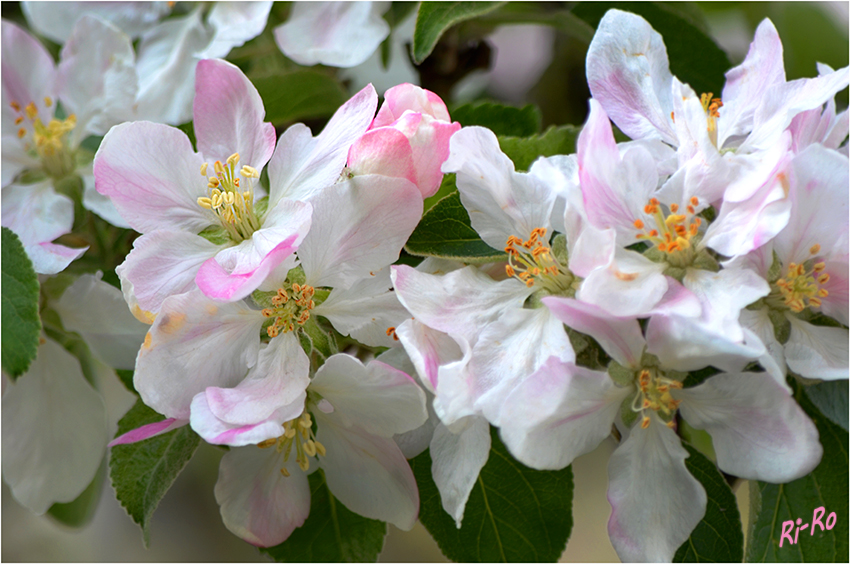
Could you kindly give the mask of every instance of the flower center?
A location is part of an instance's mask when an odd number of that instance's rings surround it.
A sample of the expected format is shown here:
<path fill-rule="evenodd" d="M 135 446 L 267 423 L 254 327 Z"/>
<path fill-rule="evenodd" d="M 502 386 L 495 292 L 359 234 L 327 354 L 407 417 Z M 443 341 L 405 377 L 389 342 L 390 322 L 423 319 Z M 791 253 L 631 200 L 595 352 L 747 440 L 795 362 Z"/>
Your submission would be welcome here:
<path fill-rule="evenodd" d="M 213 165 L 215 176 L 208 177 L 208 196 L 197 198 L 198 205 L 213 212 L 234 242 L 238 243 L 248 238 L 261 227 L 261 222 L 254 209 L 253 181 L 261 176 L 254 167 L 243 165 L 237 174 L 236 167 L 240 158 L 237 152 L 229 157 L 224 165 L 218 160 Z M 204 163 L 200 170 L 202 176 L 206 176 L 209 163 Z"/>
<path fill-rule="evenodd" d="M 695 244 L 698 242 L 699 230 L 703 218 L 695 217 L 695 208 L 699 203 L 698 197 L 692 197 L 686 209 L 686 214 L 679 213 L 679 205 L 674 203 L 670 205 L 670 213 L 665 216 L 656 198 L 651 198 L 649 202 L 644 208 L 644 212 L 652 217 L 656 225 L 655 229 L 647 229 L 643 221 L 639 219 L 635 220 L 634 225 L 636 229 L 641 230 L 635 237 L 640 240 L 644 240 L 653 244 L 655 248 L 662 252 L 666 262 L 672 266 L 685 267 L 693 264 L 696 254 Z"/>
<path fill-rule="evenodd" d="M 711 140 L 715 147 L 717 146 L 717 125 L 716 120 L 720 117 L 719 112 L 719 108 L 723 106 L 723 104 L 720 98 L 713 98 L 713 93 L 710 92 L 701 94 L 700 100 L 707 117 L 707 129 Z"/>
<path fill-rule="evenodd" d="M 536 284 L 554 294 L 567 294 L 571 292 L 571 286 L 574 278 L 567 268 L 563 267 L 552 252 L 551 248 L 544 245 L 546 228 L 534 228 L 527 242 L 512 234 L 507 240 L 505 250 L 508 255 L 508 263 L 505 268 L 508 276 L 518 279 L 530 288 Z"/>
<path fill-rule="evenodd" d="M 659 417 L 666 422 L 667 426 L 671 428 L 675 426 L 673 418 L 681 400 L 674 399 L 670 394 L 670 389 L 682 389 L 682 382 L 667 377 L 656 368 L 644 368 L 636 375 L 638 390 L 631 404 L 632 411 L 642 415 L 640 424 L 643 429 L 647 428 L 651 421 L 646 410 L 650 409 L 658 413 Z"/>
<path fill-rule="evenodd" d="M 302 415 L 283 424 L 284 434 L 279 437 L 266 440 L 257 444 L 259 448 L 276 447 L 277 452 L 284 454 L 284 462 L 288 461 L 294 447 L 297 462 L 302 471 L 307 472 L 310 466 L 309 457 L 326 456 L 326 448 L 316 440 L 312 428 L 313 423 L 310 413 L 305 410 Z M 283 466 L 280 470 L 282 475 L 288 477 L 291 473 Z"/>
<path fill-rule="evenodd" d="M 310 318 L 310 311 L 316 306 L 312 298 L 316 290 L 311 286 L 292 283 L 289 292 L 284 287 L 277 289 L 277 294 L 271 298 L 272 306 L 262 310 L 263 317 L 275 319 L 266 329 L 268 336 L 274 338 L 280 334 L 294 331 L 296 327 L 304 325 Z"/>
<path fill-rule="evenodd" d="M 75 156 L 68 143 L 68 135 L 75 127 L 77 123 L 76 116 L 72 114 L 63 120 L 51 118 L 46 126 L 38 114 L 38 109 L 33 101 L 23 108 L 14 100 L 10 105 L 18 115 L 15 119 L 15 124 L 19 127 L 17 134 L 19 139 L 27 138 L 24 142 L 25 150 L 37 157 L 41 162 L 46 173 L 57 180 L 63 178 L 75 170 Z M 54 104 L 51 98 L 45 97 L 44 102 L 48 108 Z"/>
<path fill-rule="evenodd" d="M 801 312 L 808 307 L 820 307 L 822 303 L 820 298 L 828 297 L 828 291 L 820 286 L 830 281 L 830 275 L 824 271 L 826 266 L 824 261 L 816 262 L 812 259 L 802 264 L 790 263 L 785 277 L 779 279 L 773 284 L 771 293 L 767 299 L 769 305 L 779 309 L 787 308 L 797 313 Z M 810 249 L 810 254 L 814 256 L 820 251 L 820 244 L 815 244 Z"/>

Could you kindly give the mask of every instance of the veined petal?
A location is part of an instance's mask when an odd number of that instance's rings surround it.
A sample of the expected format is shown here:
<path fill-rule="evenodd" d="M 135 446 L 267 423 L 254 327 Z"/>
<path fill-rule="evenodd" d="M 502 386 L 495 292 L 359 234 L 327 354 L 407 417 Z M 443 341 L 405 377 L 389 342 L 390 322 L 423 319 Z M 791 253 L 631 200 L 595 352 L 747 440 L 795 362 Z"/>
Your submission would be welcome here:
<path fill-rule="evenodd" d="M 181 229 L 196 233 L 217 222 L 212 213 L 198 205 L 196 198 L 207 195 L 206 180 L 200 173 L 202 157 L 194 152 L 187 136 L 180 130 L 165 125 L 147 122 L 132 122 L 113 127 L 102 140 L 94 161 L 94 171 L 97 191 L 111 198 L 121 215 L 134 229 L 142 233 L 159 229 Z"/>
<path fill-rule="evenodd" d="M 726 72 L 726 82 L 722 94 L 723 105 L 722 118 L 718 122 L 718 146 L 722 147 L 725 140 L 733 136 L 748 134 L 753 128 L 753 116 L 758 106 L 763 100 L 768 88 L 778 84 L 785 84 L 785 76 L 782 43 L 774 26 L 769 19 L 764 19 L 758 26 L 746 57 L 740 65 Z"/>
<path fill-rule="evenodd" d="M 682 416 L 695 428 L 705 430 L 711 434 L 718 464 L 724 471 L 743 478 L 783 483 L 802 477 L 814 469 L 821 460 L 822 450 L 815 426 L 787 390 L 766 373 L 745 373 L 741 374 L 716 374 L 697 387 L 674 391 L 675 398 L 683 400 L 680 406 Z"/>
<path fill-rule="evenodd" d="M 45 513 L 53 503 L 67 503 L 77 498 L 89 484 L 100 466 L 107 442 L 106 411 L 103 399 L 85 380 L 77 360 L 51 339 L 39 345 L 38 353 L 28 372 L 21 377 L 7 390 L 2 399 L 2 470 L 4 479 L 19 502 L 38 515 Z"/>
<path fill-rule="evenodd" d="M 678 436 L 650 411 L 650 426 L 645 429 L 634 427 L 629 436 L 612 454 L 608 468 L 609 480 L 608 499 L 613 509 L 608 524 L 610 540 L 622 561 L 670 562 L 680 545 L 686 541 L 705 513 L 707 498 L 704 488 L 687 470 L 684 461 L 690 454 L 681 446 Z"/>
<path fill-rule="evenodd" d="M 274 546 L 286 540 L 295 528 L 300 527 L 309 515 L 310 505 L 310 489 L 306 474 L 299 470 L 292 457 L 288 463 L 284 463 L 283 456 L 274 449 L 262 449 L 252 446 L 230 449 L 222 459 L 215 489 L 215 497 L 221 508 L 222 520 L 228 529 L 241 538 L 257 546 Z M 281 474 L 280 469 L 285 467 L 291 470 L 288 477 Z"/>
<path fill-rule="evenodd" d="M 678 145 L 670 114 L 672 110 L 671 91 L 672 75 L 669 70 L 669 64 L 666 50 L 662 37 L 640 16 L 617 10 L 609 10 L 601 20 L 588 50 L 586 66 L 589 87 L 594 99 L 599 100 L 611 118 L 623 132 L 633 139 L 657 138 L 674 145 Z"/>
<path fill-rule="evenodd" d="M 473 342 L 483 327 L 509 309 L 520 308 L 532 291 L 514 278 L 497 282 L 473 266 L 469 266 L 443 275 L 431 275 L 403 265 L 391 267 L 393 284 L 401 302 L 418 321 L 445 333 L 462 335 Z"/>
<path fill-rule="evenodd" d="M 184 17 L 169 18 L 146 32 L 137 48 L 137 69 L 139 80 L 137 115 L 143 119 L 175 125 L 185 123 L 191 119 L 194 88 L 195 69 L 199 59 L 198 54 L 209 45 L 213 32 L 204 25 L 201 16 L 202 12 L 199 6 Z"/>
<path fill-rule="evenodd" d="M 396 332 L 415 369 L 423 385 L 433 393 L 437 389 L 439 378 L 439 370 L 442 365 L 447 364 L 461 360 L 464 355 L 456 341 L 446 334 L 433 329 L 414 319 L 409 319 L 397 327 Z"/>
<path fill-rule="evenodd" d="M 458 189 L 464 206 L 467 210 L 473 227 L 487 244 L 500 250 L 511 235 L 517 235 L 527 240 L 534 228 L 550 228 L 550 218 L 556 195 L 554 191 L 535 176 L 515 172 L 513 162 L 500 150 L 497 138 L 493 132 L 483 127 L 466 127 L 451 136 L 449 157 L 442 165 L 442 172 L 456 172 Z"/>
<path fill-rule="evenodd" d="M 88 134 L 103 135 L 114 125 L 133 118 L 133 107 L 137 93 L 137 75 L 134 67 L 135 57 L 129 37 L 113 25 L 94 16 L 86 15 L 78 20 L 71 36 L 62 49 L 57 78 L 59 96 L 67 113 L 76 115 L 77 125 L 71 133 L 71 146 L 77 146 Z"/>
<path fill-rule="evenodd" d="M 575 354 L 562 322 L 544 307 L 535 309 L 510 309 L 483 329 L 472 351 L 469 370 L 474 375 L 475 389 L 475 407 L 490 421 L 495 425 L 509 424 L 510 418 L 503 418 L 501 412 L 511 391 L 553 357 L 564 363 L 575 362 Z"/>
<path fill-rule="evenodd" d="M 50 180 L 30 185 L 13 184 L 2 189 L 2 224 L 16 233 L 24 246 L 53 241 L 58 237 L 71 231 L 74 217 L 73 202 L 69 197 L 55 192 Z"/>
<path fill-rule="evenodd" d="M 25 251 L 32 262 L 35 273 L 51 275 L 62 271 L 72 262 L 84 254 L 88 249 L 88 247 L 80 248 L 72 248 L 57 244 L 49 243 L 39 243 L 25 246 Z"/>
<path fill-rule="evenodd" d="M 831 327 L 815 326 L 790 315 L 785 315 L 791 324 L 791 331 L 789 339 L 785 346 L 785 357 L 789 368 L 802 376 L 826 380 L 847 379 L 850 375 L 850 353 L 848 349 L 848 330 L 840 327 Z"/>
<path fill-rule="evenodd" d="M 536 372 L 518 385 L 508 397 L 502 410 L 503 424 L 500 429 L 500 435 L 511 452 L 518 460 L 532 468 L 554 470 L 566 467 L 577 457 L 593 450 L 611 433 L 611 428 L 622 402 L 634 389 L 616 387 L 606 373 L 589 370 L 551 356 Z"/>
<path fill-rule="evenodd" d="M 309 383 L 310 362 L 294 333 L 287 333 L 275 338 L 259 352 L 257 364 L 248 371 L 248 375 L 234 388 L 210 387 L 206 389 L 205 396 L 210 409 L 215 416 L 229 423 L 246 425 L 261 421 L 271 416 L 278 407 L 290 404 L 303 395 Z"/>
<path fill-rule="evenodd" d="M 316 439 L 326 447 L 327 455 L 319 459 L 319 465 L 323 469 L 330 491 L 350 510 L 363 516 L 388 522 L 403 530 L 411 530 L 418 515 L 419 505 L 418 489 L 412 472 L 404 456 L 392 439 L 373 435 L 356 426 L 342 428 L 332 417 L 315 412 L 318 428 Z"/>
<path fill-rule="evenodd" d="M 310 384 L 310 390 L 318 393 L 333 406 L 332 416 L 337 423 L 346 427 L 356 426 L 371 435 L 387 437 L 417 428 L 426 421 L 425 394 L 410 376 L 384 363 L 374 360 L 365 366 L 355 357 L 344 354 L 332 355 L 319 369 Z"/>
<path fill-rule="evenodd" d="M 400 326 L 404 320 L 410 318 L 410 314 L 399 301 L 396 293 L 392 291 L 389 268 L 384 268 L 373 276 L 362 279 L 347 289 L 334 289 L 326 300 L 314 308 L 313 313 L 327 318 L 342 335 L 349 335 L 369 346 L 378 346 L 391 347 L 397 344 L 393 337 L 387 334 L 388 329 Z"/>
<path fill-rule="evenodd" d="M 115 226 L 126 229 L 131 229 L 130 225 L 124 219 L 120 214 L 110 198 L 100 193 L 96 190 L 92 164 L 91 163 L 86 167 L 76 171 L 82 179 L 84 188 L 82 203 L 84 208 L 95 213 L 101 218 Z"/>
<path fill-rule="evenodd" d="M 350 146 L 365 132 L 373 118 L 377 105 L 377 92 L 369 84 L 339 108 L 320 134 L 313 138 L 308 127 L 302 124 L 292 125 L 280 138 L 275 152 L 269 163 L 269 209 L 273 208 L 281 198 L 306 200 L 338 180 L 345 165 Z"/>
<path fill-rule="evenodd" d="M 422 216 L 422 197 L 416 186 L 404 179 L 369 175 L 355 177 L 328 187 L 313 198 L 313 225 L 297 251 L 309 285 L 317 286 L 348 287 L 395 261 L 405 243 Z"/>
<path fill-rule="evenodd" d="M 207 22 L 215 31 L 211 42 L 203 52 L 198 55 L 200 59 L 221 58 L 226 57 L 232 48 L 241 46 L 247 41 L 259 35 L 266 26 L 272 2 L 268 1 L 253 1 L 251 2 L 218 2 L 214 4 L 207 18 Z"/>
<path fill-rule="evenodd" d="M 848 292 L 848 263 L 846 259 L 842 261 L 826 261 L 824 271 L 830 274 L 830 279 L 825 283 L 820 286 L 827 291 L 829 296 L 822 298 L 821 312 L 837 320 L 843 324 L 848 325 Z"/>
<path fill-rule="evenodd" d="M 211 386 L 233 387 L 243 379 L 251 366 L 257 363 L 260 342 L 259 333 L 265 318 L 242 302 L 219 304 L 207 299 L 199 290 L 166 299 L 139 352 L 134 377 L 134 385 L 145 403 L 168 417 L 189 419 L 189 409 L 193 396 Z"/>
<path fill-rule="evenodd" d="M 218 160 L 224 163 L 231 154 L 239 152 L 240 163 L 261 170 L 270 159 L 274 150 L 276 133 L 272 124 L 263 122 L 265 111 L 262 100 L 254 86 L 239 68 L 226 61 L 218 59 L 208 59 L 198 62 L 195 78 L 195 96 L 193 105 L 194 127 L 199 152 L 211 162 Z"/>
<path fill-rule="evenodd" d="M 622 366 L 631 367 L 638 367 L 646 344 L 636 318 L 622 318 L 614 316 L 597 306 L 574 299 L 549 296 L 542 300 L 552 313 L 556 317 L 569 327 L 596 339 L 607 353 Z"/>
<path fill-rule="evenodd" d="M 183 231 L 161 229 L 143 235 L 134 241 L 134 247 L 123 263 L 123 275 L 133 286 L 135 297 L 143 310 L 157 312 L 166 298 L 173 295 L 185 293 L 196 287 L 195 279 L 199 269 L 204 262 L 211 259 L 220 248 L 202 237 Z"/>
<path fill-rule="evenodd" d="M 390 33 L 390 27 L 380 15 L 386 8 L 378 3 L 368 2 L 341 3 L 335 2 L 302 2 L 294 5 L 288 21 L 274 29 L 275 40 L 284 54 L 299 64 L 309 66 L 319 63 L 330 66 L 348 68 L 364 63 Z"/>
<path fill-rule="evenodd" d="M 456 422 L 451 428 L 438 423 L 430 444 L 430 455 L 432 460 L 431 473 L 440 494 L 443 509 L 453 517 L 458 528 L 460 528 L 466 504 L 472 489 L 477 481 L 480 471 L 487 462 L 491 445 L 490 426 L 485 418 L 478 416 L 470 416 Z"/>
<path fill-rule="evenodd" d="M 134 318 L 128 309 L 120 290 L 101 280 L 101 273 L 82 275 L 70 286 L 66 289 L 59 300 L 53 303 L 53 307 L 60 316 L 64 327 L 68 330 L 79 333 L 99 357 L 111 367 L 122 369 L 133 369 L 138 351 L 144 340 L 148 326 Z"/>

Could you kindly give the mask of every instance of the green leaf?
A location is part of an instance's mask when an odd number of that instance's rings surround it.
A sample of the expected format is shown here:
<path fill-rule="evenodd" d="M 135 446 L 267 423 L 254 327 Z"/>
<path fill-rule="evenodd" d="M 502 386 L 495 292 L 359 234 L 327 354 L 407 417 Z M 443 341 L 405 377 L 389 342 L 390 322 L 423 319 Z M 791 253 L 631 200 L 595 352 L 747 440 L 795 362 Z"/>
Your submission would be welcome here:
<path fill-rule="evenodd" d="M 14 379 L 25 373 L 36 356 L 41 329 L 41 323 L 39 315 L 39 284 L 37 276 L 20 240 L 10 229 L 2 227 L 0 274 L 2 281 L 2 329 L 0 329 L 0 347 L 2 351 L 2 369 Z"/>
<path fill-rule="evenodd" d="M 688 540 L 678 549 L 673 558 L 673 562 L 741 562 L 743 558 L 744 539 L 741 521 L 735 496 L 723 476 L 712 461 L 707 458 L 690 445 L 682 443 L 691 455 L 684 461 L 688 470 L 703 486 L 707 495 L 706 514 L 691 534 Z"/>
<path fill-rule="evenodd" d="M 662 36 L 667 50 L 671 72 L 683 82 L 688 83 L 698 94 L 712 92 L 719 97 L 725 82 L 724 74 L 731 66 L 729 59 L 717 43 L 702 31 L 691 14 L 683 11 L 674 4 L 652 2 L 580 2 L 572 12 L 596 28 L 603 15 L 610 9 L 615 8 L 641 15 Z"/>
<path fill-rule="evenodd" d="M 750 523 L 747 547 L 747 562 L 844 562 L 848 561 L 848 473 L 848 433 L 819 413 L 806 396 L 798 391 L 796 396 L 801 406 L 816 424 L 823 449 L 823 457 L 819 465 L 807 476 L 786 484 L 772 484 L 754 481 L 750 482 L 750 496 L 751 500 Z M 810 527 L 800 531 L 797 544 L 789 544 L 787 537 L 783 541 L 783 546 L 779 547 L 783 522 L 799 519 Z M 825 513 L 820 520 L 824 523 L 831 512 L 837 513 L 834 529 L 821 531 L 819 526 L 811 536 L 813 513 L 818 507 L 825 507 Z M 791 532 L 792 539 L 796 530 L 796 524 Z"/>
<path fill-rule="evenodd" d="M 461 529 L 457 528 L 453 518 L 443 509 L 439 492 L 432 478 L 430 451 L 426 451 L 410 461 L 419 486 L 420 496 L 420 520 L 449 559 L 458 562 L 556 562 L 563 552 L 573 524 L 571 511 L 573 491 L 572 471 L 570 467 L 555 471 L 542 471 L 529 469 L 513 459 L 499 439 L 495 428 L 491 428 L 492 445 L 488 461 L 483 468 L 467 502 Z"/>
<path fill-rule="evenodd" d="M 133 520 L 142 528 L 145 546 L 149 546 L 149 527 L 151 518 L 157 506 L 181 471 L 192 457 L 200 441 L 200 437 L 192 431 L 190 427 L 185 426 L 164 434 L 135 443 L 113 446 L 110 460 L 110 478 L 118 500 Z M 163 416 L 148 407 L 140 399 L 119 422 L 117 436 L 142 426 L 163 420 Z"/>
<path fill-rule="evenodd" d="M 119 379 L 125 387 L 130 391 L 138 395 L 134 387 L 133 381 L 134 375 L 134 370 L 116 369 L 115 372 Z"/>
<path fill-rule="evenodd" d="M 481 239 L 471 225 L 468 214 L 460 200 L 459 194 L 455 191 L 441 200 L 424 214 L 419 224 L 410 237 L 405 248 L 409 254 L 420 256 L 431 256 L 456 260 L 464 262 L 494 262 L 505 258 L 505 253 L 492 248 Z"/>
<path fill-rule="evenodd" d="M 451 27 L 459 23 L 490 12 L 501 6 L 505 2 L 422 2 L 417 16 L 413 39 L 413 59 L 417 65 L 423 62 L 433 50 L 443 33 Z"/>
<path fill-rule="evenodd" d="M 542 118 L 539 109 L 532 105 L 527 105 L 521 108 L 493 103 L 464 104 L 456 109 L 451 113 L 453 121 L 459 122 L 464 126 L 481 126 L 490 129 L 498 136 L 502 135 L 520 137 L 527 137 L 540 132 Z"/>
<path fill-rule="evenodd" d="M 62 524 L 72 527 L 81 527 L 87 525 L 93 517 L 103 490 L 103 486 L 106 476 L 106 458 L 104 458 L 97 473 L 92 481 L 76 500 L 66 503 L 55 503 L 48 509 L 48 514 Z"/>
<path fill-rule="evenodd" d="M 348 99 L 346 91 L 335 78 L 321 71 L 310 69 L 301 69 L 282 74 L 260 77 L 252 77 L 252 82 L 260 94 L 266 110 L 266 118 L 276 126 L 311 118 L 329 117 Z"/>
<path fill-rule="evenodd" d="M 277 562 L 375 562 L 383 546 L 388 527 L 384 522 L 366 518 L 349 510 L 330 493 L 322 471 L 317 471 L 308 477 L 311 491 L 311 504 L 309 516 L 303 525 L 295 530 L 289 538 L 281 544 L 270 548 L 261 548 L 260 551 L 267 554 Z"/>
<path fill-rule="evenodd" d="M 848 380 L 836 380 L 834 381 L 827 381 L 812 385 L 804 388 L 809 398 L 812 402 L 821 412 L 825 416 L 848 432 Z"/>
<path fill-rule="evenodd" d="M 557 127 L 553 126 L 541 134 L 528 137 L 499 137 L 500 148 L 514 163 L 516 170 L 521 171 L 527 171 L 535 160 L 541 156 L 567 155 L 575 152 L 576 141 L 580 132 L 580 126 L 566 125 Z"/>

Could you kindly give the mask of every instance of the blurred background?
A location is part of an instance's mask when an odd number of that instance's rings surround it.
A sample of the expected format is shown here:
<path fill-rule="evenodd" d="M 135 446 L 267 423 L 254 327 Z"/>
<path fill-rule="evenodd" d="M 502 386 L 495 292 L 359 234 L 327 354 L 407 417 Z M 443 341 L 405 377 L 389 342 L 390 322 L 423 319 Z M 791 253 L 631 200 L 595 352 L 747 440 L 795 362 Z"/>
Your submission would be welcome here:
<path fill-rule="evenodd" d="M 399 82 L 414 81 L 441 94 L 451 109 L 465 102 L 487 99 L 515 105 L 536 104 L 540 109 L 544 128 L 552 124 L 581 124 L 586 118 L 588 91 L 583 70 L 588 38 L 553 25 L 499 25 L 498 14 L 509 14 L 510 4 L 482 23 L 472 22 L 446 34 L 429 59 L 417 70 L 409 61 L 404 40 L 412 36 L 414 21 L 410 16 L 396 28 L 390 67 L 383 69 L 378 54 L 355 69 L 333 70 L 350 93 L 373 81 L 379 93 Z M 265 561 L 265 557 L 223 528 L 213 493 L 222 449 L 203 444 L 161 503 L 152 521 L 150 548 L 144 547 L 140 530 L 120 507 L 107 480 L 91 523 L 81 529 L 66 528 L 45 517 L 36 517 L 16 503 L 4 483 L 2 487 L 2 561 Z M 710 34 L 735 66 L 744 58 L 756 26 L 766 16 L 772 20 L 782 38 L 787 79 L 817 75 L 816 61 L 838 68 L 848 65 L 848 2 L 699 2 L 676 5 L 676 9 L 702 11 Z M 608 459 L 615 445 L 610 438 L 595 451 L 575 461 L 574 529 L 561 561 L 617 561 L 617 557 L 608 540 L 606 526 L 610 510 L 606 497 Z M 391 528 L 380 560 L 401 562 L 446 561 L 425 529 L 419 523 L 410 533 Z M 111 429 L 134 402 L 134 397 L 114 378 L 103 378 L 101 384 L 109 405 Z M 259 38 L 234 51 L 229 58 L 255 74 L 269 72 L 250 57 L 268 36 L 269 28 Z M 27 26 L 17 2 L 2 2 L 2 17 Z M 748 485 L 742 482 L 736 490 L 743 523 L 748 523 Z M 328 116 L 298 116 L 318 132 Z M 539 4 L 540 18 L 564 8 L 564 3 Z M 284 2 L 274 6 L 272 16 L 283 22 L 290 7 Z M 272 65 L 293 65 L 278 52 Z M 838 96 L 840 108 L 847 105 L 847 90 Z M 591 11 L 597 9 L 590 3 L 579 8 Z M 289 122 L 276 122 L 280 132 Z M 629 3 L 617 3 L 618 8 L 629 9 Z M 47 45 L 54 55 L 59 46 Z M 455 67 L 445 63 L 455 59 Z"/>

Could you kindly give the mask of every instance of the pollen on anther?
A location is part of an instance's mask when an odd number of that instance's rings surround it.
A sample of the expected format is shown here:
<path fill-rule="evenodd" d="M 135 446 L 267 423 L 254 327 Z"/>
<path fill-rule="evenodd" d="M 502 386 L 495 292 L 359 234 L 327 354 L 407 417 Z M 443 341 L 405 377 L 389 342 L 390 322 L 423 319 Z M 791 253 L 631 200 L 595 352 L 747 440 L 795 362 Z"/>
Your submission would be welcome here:
<path fill-rule="evenodd" d="M 648 428 L 650 424 L 650 419 L 648 416 L 644 416 L 641 423 L 641 428 L 644 429 Z"/>
<path fill-rule="evenodd" d="M 634 222 L 634 224 L 635 228 L 639 229 L 643 229 L 644 228 L 644 224 L 640 219 L 636 219 Z"/>
<path fill-rule="evenodd" d="M 25 119 L 21 116 L 18 116 L 15 120 L 15 124 L 18 125 L 20 125 L 24 120 Z"/>
<path fill-rule="evenodd" d="M 207 164 L 206 162 L 201 165 L 200 172 L 202 176 L 206 176 L 206 172 L 208 168 L 208 162 Z"/>
<path fill-rule="evenodd" d="M 18 138 L 23 138 L 26 134 L 26 129 L 24 128 L 20 128 L 17 134 Z"/>
<path fill-rule="evenodd" d="M 809 250 L 810 254 L 815 255 L 820 251 L 821 247 L 819 244 L 814 244 Z"/>

